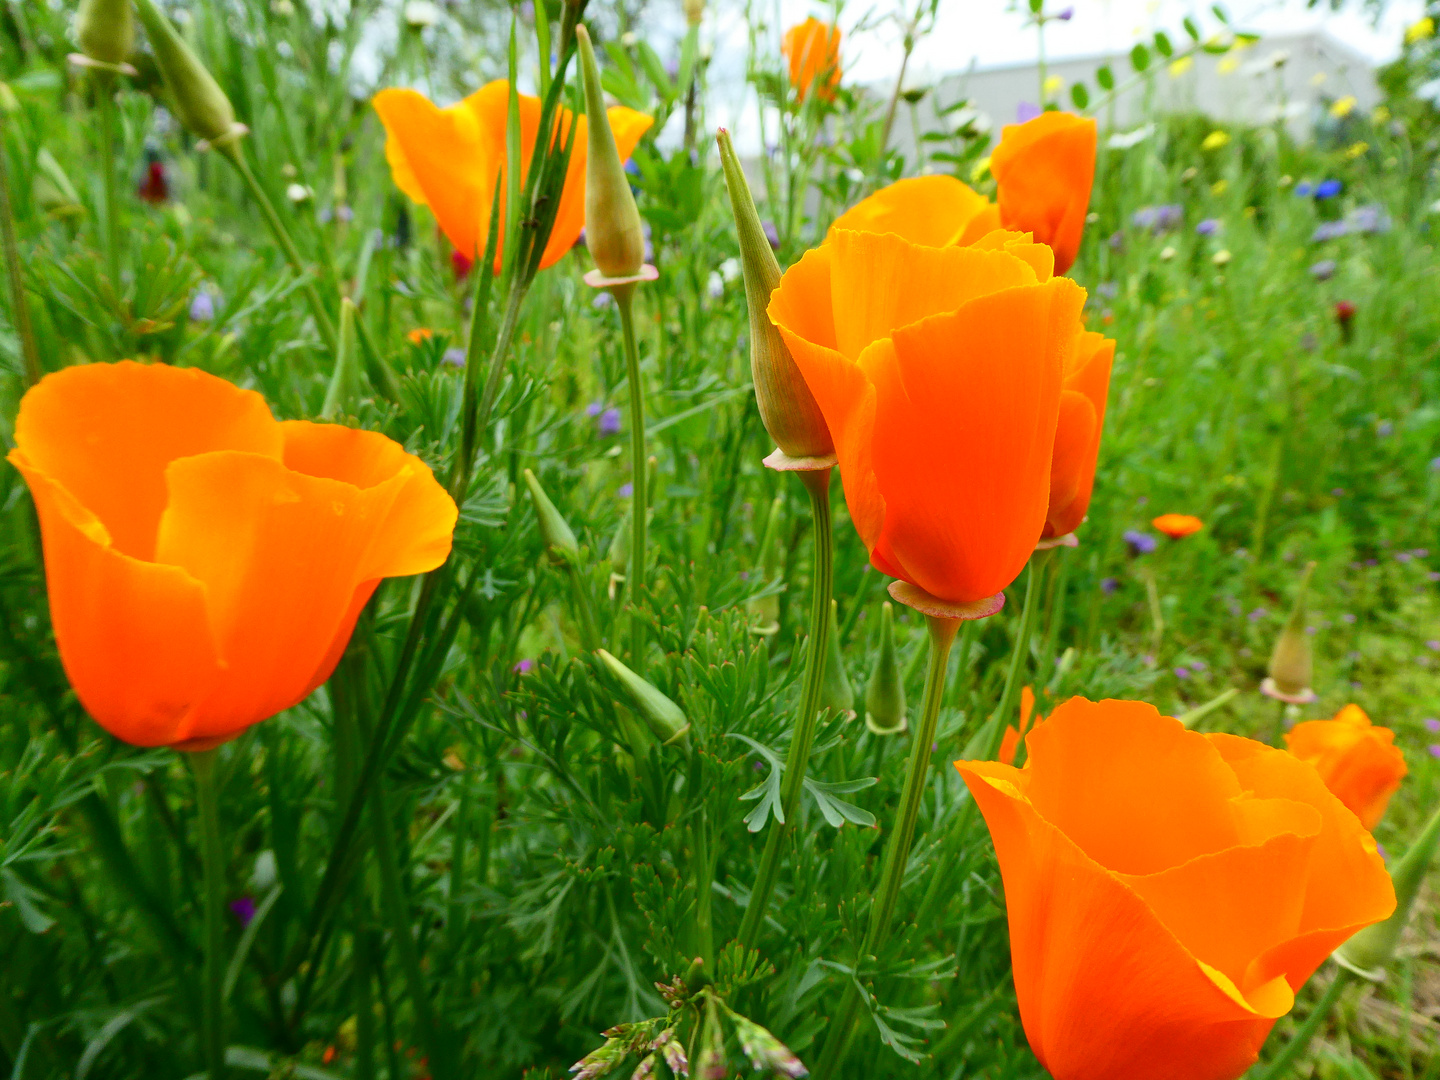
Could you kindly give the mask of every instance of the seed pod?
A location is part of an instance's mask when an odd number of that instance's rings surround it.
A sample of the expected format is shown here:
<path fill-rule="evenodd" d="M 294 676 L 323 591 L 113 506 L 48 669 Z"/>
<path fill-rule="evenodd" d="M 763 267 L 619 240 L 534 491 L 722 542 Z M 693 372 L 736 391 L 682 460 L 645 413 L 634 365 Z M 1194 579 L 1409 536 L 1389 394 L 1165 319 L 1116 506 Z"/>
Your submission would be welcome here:
<path fill-rule="evenodd" d="M 882 605 L 878 653 L 874 669 L 866 691 L 866 724 L 869 731 L 879 736 L 905 732 L 907 725 L 905 691 L 894 640 L 893 621 L 893 606 L 885 601 Z"/>
<path fill-rule="evenodd" d="M 595 56 L 588 32 L 583 24 L 576 27 L 582 79 L 585 88 L 588 140 L 586 168 L 585 217 L 586 244 L 599 271 L 607 278 L 626 278 L 639 274 L 644 263 L 645 243 L 640 216 L 618 150 L 605 105 Z"/>
<path fill-rule="evenodd" d="M 827 636 L 827 657 L 820 697 L 820 707 L 830 709 L 837 713 L 854 716 L 854 692 L 846 674 L 839 642 L 838 623 L 838 603 L 831 599 L 829 632 Z"/>
<path fill-rule="evenodd" d="M 349 298 L 342 298 L 335 364 L 320 415 L 322 420 L 332 420 L 341 415 L 352 414 L 361 394 L 359 365 L 355 323 L 357 313 L 355 305 Z"/>
<path fill-rule="evenodd" d="M 771 295 L 779 284 L 782 275 L 727 132 L 722 128 L 716 136 L 737 232 L 749 315 L 752 380 L 763 424 L 779 449 L 790 458 L 823 457 L 834 454 L 834 443 L 822 413 L 779 332 L 767 314 Z"/>
<path fill-rule="evenodd" d="M 644 721 L 662 745 L 675 745 L 685 752 L 689 751 L 688 731 L 691 725 L 680 707 L 650 683 L 637 674 L 606 650 L 600 649 L 596 653 L 624 688 Z"/>
<path fill-rule="evenodd" d="M 1389 918 L 1359 931 L 1335 951 L 1334 958 L 1344 966 L 1367 978 L 1378 981 L 1384 975 L 1384 967 L 1392 958 L 1430 864 L 1440 843 L 1440 810 L 1436 810 L 1405 855 L 1395 863 L 1391 876 L 1396 896 L 1396 908 Z"/>
<path fill-rule="evenodd" d="M 155 5 L 154 0 L 135 0 L 140 20 L 144 27 L 157 65 L 171 94 L 175 113 L 181 124 L 194 134 L 212 143 L 235 137 L 238 127 L 230 101 L 211 74 L 182 38 L 168 18 Z"/>
<path fill-rule="evenodd" d="M 127 60 L 133 48 L 135 35 L 131 0 L 81 0 L 75 19 L 76 39 L 83 54 L 91 59 L 113 65 L 119 65 Z"/>
<path fill-rule="evenodd" d="M 524 478 L 537 513 L 541 535 L 552 559 L 558 562 L 573 562 L 579 558 L 579 546 L 574 532 L 554 505 L 532 471 L 527 468 L 524 472 Z"/>
<path fill-rule="evenodd" d="M 1316 696 L 1311 687 L 1313 672 L 1313 654 L 1306 626 L 1308 584 L 1316 565 L 1312 560 L 1306 567 L 1303 573 L 1294 605 L 1274 647 L 1268 666 L 1268 677 L 1262 685 L 1262 692 L 1275 699 L 1294 704 L 1304 704 L 1315 700 Z"/>

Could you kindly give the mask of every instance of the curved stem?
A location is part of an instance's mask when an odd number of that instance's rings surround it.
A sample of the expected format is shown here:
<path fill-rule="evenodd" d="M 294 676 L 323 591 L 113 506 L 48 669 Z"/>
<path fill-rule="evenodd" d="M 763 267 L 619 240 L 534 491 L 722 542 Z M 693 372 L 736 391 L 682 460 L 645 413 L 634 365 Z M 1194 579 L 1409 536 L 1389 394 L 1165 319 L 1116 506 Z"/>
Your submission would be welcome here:
<path fill-rule="evenodd" d="M 285 224 L 248 164 L 240 141 L 236 140 L 218 148 L 226 159 L 234 166 L 259 206 L 269 228 L 293 270 L 298 274 L 307 274 L 306 265 Z M 302 290 L 308 302 L 324 345 L 332 354 L 336 349 L 338 341 L 334 324 L 312 282 L 306 279 Z"/>
<path fill-rule="evenodd" d="M 119 199 L 117 191 L 116 132 L 115 75 L 108 71 L 96 71 L 94 83 L 99 121 L 101 169 L 103 185 L 105 228 L 105 253 L 107 270 L 117 294 L 121 291 L 120 272 L 121 236 L 119 218 Z"/>
<path fill-rule="evenodd" d="M 43 375 L 25 291 L 23 269 L 15 231 L 8 172 L 4 147 L 6 122 L 3 110 L 0 110 L 0 245 L 5 261 L 12 308 L 12 321 L 20 341 L 24 367 L 24 379 L 27 387 L 35 385 Z"/>
<path fill-rule="evenodd" d="M 645 591 L 648 490 L 648 474 L 646 458 L 644 391 L 639 366 L 638 348 L 635 337 L 632 308 L 633 288 L 633 284 L 618 287 L 612 290 L 620 316 L 625 354 L 630 406 L 632 482 L 631 547 L 627 573 L 631 610 L 630 665 L 644 677 L 645 624 L 639 607 Z"/>
<path fill-rule="evenodd" d="M 1279 1054 L 1262 1071 L 1251 1070 L 1252 1080 L 1281 1080 L 1306 1050 L 1313 1037 L 1326 1020 L 1346 988 L 1359 976 L 1347 968 L 1339 967 L 1337 974 L 1316 1006 Z"/>
<path fill-rule="evenodd" d="M 777 876 L 784 842 L 794 824 L 814 736 L 827 654 L 833 574 L 833 552 L 829 490 L 831 469 L 797 473 L 810 495 L 814 544 L 814 564 L 808 642 L 802 691 L 784 774 L 781 794 L 783 821 L 772 824 L 737 939 L 746 950 L 754 947 Z"/>
<path fill-rule="evenodd" d="M 874 954 L 885 944 L 902 887 L 923 795 L 942 701 L 949 654 L 961 621 L 926 615 L 930 646 L 929 666 L 920 719 L 913 742 L 895 825 L 885 848 L 880 885 L 871 908 L 870 918 L 856 967 Z M 862 1001 L 858 978 L 850 980 L 842 1006 L 830 1029 L 822 1054 L 813 1074 L 816 1080 L 824 1080 L 832 1074 L 844 1057 Z"/>
<path fill-rule="evenodd" d="M 224 1076 L 224 1043 L 222 998 L 224 935 L 223 919 L 225 891 L 224 874 L 225 866 L 218 819 L 218 807 L 215 784 L 215 767 L 218 750 L 213 748 L 192 754 L 190 759 L 195 778 L 205 892 L 204 915 L 205 932 L 203 1006 L 203 1048 L 209 1080 L 221 1080 Z"/>

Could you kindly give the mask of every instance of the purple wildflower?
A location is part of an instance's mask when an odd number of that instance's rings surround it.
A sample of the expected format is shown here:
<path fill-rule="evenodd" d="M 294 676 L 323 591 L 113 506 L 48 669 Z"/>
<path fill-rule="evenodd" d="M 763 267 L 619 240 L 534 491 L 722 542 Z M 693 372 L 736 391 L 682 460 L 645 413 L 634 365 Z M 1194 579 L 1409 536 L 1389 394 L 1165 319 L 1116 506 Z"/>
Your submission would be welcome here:
<path fill-rule="evenodd" d="M 1193 671 L 1200 672 L 1207 670 L 1208 666 L 1204 661 L 1196 660 L 1190 664 L 1190 667 Z"/>
<path fill-rule="evenodd" d="M 209 292 L 203 289 L 196 292 L 189 308 L 189 319 L 193 322 L 208 322 L 213 320 L 215 316 L 214 302 Z"/>
<path fill-rule="evenodd" d="M 512 666 L 512 672 L 519 674 L 523 674 L 527 673 L 533 669 L 535 665 L 534 659 L 526 658 L 520 660 Z"/>
<path fill-rule="evenodd" d="M 1295 185 L 1294 194 L 1298 197 L 1309 197 L 1313 195 L 1315 188 L 1309 181 L 1303 181 Z"/>
<path fill-rule="evenodd" d="M 442 363 L 458 368 L 464 368 L 466 361 L 465 351 L 458 347 L 451 347 L 446 349 L 442 357 Z"/>
<path fill-rule="evenodd" d="M 1318 281 L 1327 281 L 1333 276 L 1337 269 L 1337 263 L 1332 258 L 1316 262 L 1309 269 L 1311 276 Z"/>
<path fill-rule="evenodd" d="M 1426 647 L 1433 651 L 1440 651 L 1440 640 L 1434 639 L 1426 640 Z"/>
<path fill-rule="evenodd" d="M 243 896 L 230 902 L 229 906 L 243 928 L 248 926 L 255 916 L 257 907 L 253 898 L 249 896 Z"/>
<path fill-rule="evenodd" d="M 1433 757 L 1440 758 L 1440 744 L 1433 744 L 1428 747 L 1428 751 Z"/>
<path fill-rule="evenodd" d="M 1195 230 L 1197 234 L 1205 236 L 1213 235 L 1218 232 L 1221 226 L 1219 219 L 1213 218 L 1207 218 L 1197 223 Z"/>
<path fill-rule="evenodd" d="M 1380 204 L 1369 204 L 1356 208 L 1345 217 L 1351 231 L 1372 234 L 1388 231 L 1391 226 L 1391 218 Z"/>
<path fill-rule="evenodd" d="M 586 406 L 586 413 L 591 419 L 598 417 L 604 409 L 603 403 L 599 402 L 593 402 Z"/>
<path fill-rule="evenodd" d="M 1421 721 L 1426 729 L 1432 733 L 1440 733 L 1440 719 L 1434 718 L 1426 718 Z"/>
<path fill-rule="evenodd" d="M 1112 577 L 1106 577 L 1101 580 L 1100 587 L 1105 594 L 1113 594 L 1119 587 L 1119 583 L 1117 579 Z"/>
<path fill-rule="evenodd" d="M 614 302 L 612 294 L 607 291 L 600 291 L 591 301 L 592 308 L 598 310 L 602 310 L 606 308 Z"/>
<path fill-rule="evenodd" d="M 1017 105 L 1016 114 L 1016 122 L 1023 124 L 1042 115 L 1043 109 L 1039 106 L 1030 102 L 1022 101 Z"/>
<path fill-rule="evenodd" d="M 1067 6 L 1054 16 L 1057 19 L 1063 21 L 1069 21 L 1074 17 L 1074 6 Z"/>
<path fill-rule="evenodd" d="M 1343 183 L 1337 179 L 1327 179 L 1316 185 L 1314 191 L 1315 198 L 1319 200 L 1326 200 L 1339 195 L 1343 189 Z"/>
<path fill-rule="evenodd" d="M 1153 552 L 1157 545 L 1157 540 L 1153 535 L 1139 530 L 1128 530 L 1123 533 L 1122 537 L 1128 546 L 1131 554 L 1137 556 Z"/>
<path fill-rule="evenodd" d="M 766 220 L 762 222 L 762 227 L 768 242 L 773 250 L 778 250 L 780 246 L 780 238 L 777 227 L 773 221 Z"/>
<path fill-rule="evenodd" d="M 598 430 L 601 435 L 617 435 L 621 429 L 620 411 L 613 407 L 604 411 L 599 419 Z"/>
<path fill-rule="evenodd" d="M 617 493 L 622 498 L 630 498 L 633 494 L 633 484 L 630 482 L 626 482 L 620 486 Z"/>
<path fill-rule="evenodd" d="M 1312 234 L 1310 239 L 1312 243 L 1322 243 L 1342 237 L 1350 232 L 1350 225 L 1344 221 L 1335 221 L 1333 222 L 1325 222 L 1316 227 Z"/>
<path fill-rule="evenodd" d="M 1267 617 L 1269 613 L 1267 609 L 1263 607 L 1258 607 L 1249 613 L 1248 617 L 1251 622 L 1256 622 Z"/>
<path fill-rule="evenodd" d="M 1183 666 L 1178 666 L 1173 669 L 1175 676 L 1179 679 L 1184 680 L 1189 678 L 1191 673 L 1189 669 Z"/>
<path fill-rule="evenodd" d="M 1108 245 L 1114 251 L 1119 252 L 1123 252 L 1125 245 L 1124 235 L 1122 231 L 1116 230 L 1108 239 Z"/>

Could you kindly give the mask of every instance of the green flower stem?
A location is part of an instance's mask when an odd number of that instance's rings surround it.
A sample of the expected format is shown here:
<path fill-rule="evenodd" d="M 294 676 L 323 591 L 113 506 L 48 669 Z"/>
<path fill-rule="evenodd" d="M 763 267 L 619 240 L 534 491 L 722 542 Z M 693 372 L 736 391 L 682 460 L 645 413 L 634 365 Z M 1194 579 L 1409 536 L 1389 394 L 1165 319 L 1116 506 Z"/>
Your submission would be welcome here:
<path fill-rule="evenodd" d="M 1337 965 L 1337 973 L 1319 1002 L 1279 1054 L 1265 1067 L 1256 1066 L 1246 1075 L 1254 1080 L 1282 1080 L 1305 1051 L 1316 1033 L 1324 1023 L 1345 990 L 1358 977 L 1352 970 Z"/>
<path fill-rule="evenodd" d="M 880 885 L 871 908 L 867 930 L 859 954 L 859 964 L 876 954 L 887 940 L 902 887 L 925 787 L 944 689 L 950 651 L 961 620 L 926 615 L 930 646 L 929 668 L 919 722 L 915 732 L 897 816 L 884 851 Z M 844 1000 L 829 1033 L 813 1075 L 816 1080 L 825 1080 L 835 1072 L 846 1052 L 862 1001 L 858 981 L 851 979 Z"/>
<path fill-rule="evenodd" d="M 300 275 L 307 274 L 307 267 L 287 228 L 264 189 L 252 171 L 244 154 L 241 141 L 237 139 L 215 148 L 234 166 L 259 206 L 269 228 L 293 270 Z M 324 346 L 333 354 L 338 342 L 335 326 L 312 282 L 306 280 L 302 290 L 310 307 Z"/>
<path fill-rule="evenodd" d="M 744 949 L 754 948 L 778 873 L 783 844 L 794 824 L 814 736 L 825 667 L 833 577 L 833 549 L 829 495 L 831 468 L 797 473 L 810 495 L 814 544 L 814 565 L 806 666 L 800 700 L 781 789 L 783 822 L 772 823 L 742 923 L 737 937 Z"/>
<path fill-rule="evenodd" d="M 646 642 L 644 619 L 640 607 L 645 591 L 648 494 L 648 474 L 646 459 L 644 392 L 634 328 L 632 306 L 634 284 L 617 286 L 611 290 L 620 316 L 629 388 L 632 480 L 631 547 L 627 572 L 631 618 L 630 660 L 632 668 L 643 677 L 645 673 L 644 650 Z"/>
<path fill-rule="evenodd" d="M 213 748 L 191 754 L 190 760 L 195 779 L 205 893 L 204 914 L 205 935 L 203 1005 L 203 1038 L 204 1056 L 209 1080 L 222 1080 L 225 1075 L 222 988 L 225 963 L 224 950 L 225 863 L 219 826 L 215 773 L 218 750 Z"/>
<path fill-rule="evenodd" d="M 94 77 L 99 123 L 100 162 L 103 185 L 105 232 L 105 251 L 107 270 L 117 293 L 120 289 L 120 263 L 121 235 L 119 216 L 119 199 L 117 189 L 117 150 L 115 89 L 117 77 L 110 71 L 96 71 Z"/>
<path fill-rule="evenodd" d="M 697 953 L 704 963 L 706 971 L 714 972 L 715 957 L 712 909 L 714 864 L 709 842 L 709 824 L 707 811 L 702 807 L 693 827 L 693 838 L 694 882 L 696 893 L 695 927 Z"/>
<path fill-rule="evenodd" d="M 12 321 L 21 343 L 26 387 L 35 385 L 43 375 L 26 297 L 22 265 L 15 231 L 5 148 L 6 123 L 4 112 L 0 109 L 0 244 L 6 266 L 12 310 Z"/>

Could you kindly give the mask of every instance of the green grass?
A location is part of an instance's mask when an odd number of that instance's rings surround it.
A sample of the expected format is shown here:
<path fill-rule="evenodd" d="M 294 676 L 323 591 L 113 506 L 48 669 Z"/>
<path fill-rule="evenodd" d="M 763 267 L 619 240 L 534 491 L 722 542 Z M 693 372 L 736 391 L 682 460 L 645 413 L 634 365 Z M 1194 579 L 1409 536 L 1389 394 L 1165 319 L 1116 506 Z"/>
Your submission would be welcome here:
<path fill-rule="evenodd" d="M 740 734 L 783 753 L 798 687 L 810 564 L 805 494 L 759 461 L 771 449 L 750 397 L 743 286 L 710 279 L 737 252 L 716 161 L 702 122 L 695 156 L 641 146 L 639 189 L 662 277 L 637 300 L 655 476 L 652 681 L 687 711 L 697 754 L 628 750 L 621 689 L 579 645 L 566 577 L 545 554 L 521 473 L 533 469 L 584 545 L 581 573 L 608 641 L 624 640 L 628 621 L 608 593 L 610 546 L 626 512 L 627 432 L 603 435 L 589 406 L 625 409 L 624 363 L 614 312 L 583 285 L 584 249 L 540 276 L 528 299 L 453 560 L 473 591 L 444 599 L 458 632 L 384 777 L 385 811 L 429 993 L 471 1076 L 562 1075 L 611 1025 L 664 1013 L 655 983 L 685 973 L 696 950 L 694 852 L 703 838 L 714 861 L 715 942 L 733 938 L 761 848 L 738 797 L 764 778 Z M 1048 703 L 1074 695 L 1142 698 L 1175 715 L 1236 686 L 1242 693 L 1201 725 L 1248 735 L 1274 730 L 1279 713 L 1256 689 L 1305 562 L 1317 561 L 1311 604 L 1319 718 L 1354 700 L 1395 733 L 1412 771 L 1375 836 L 1392 854 L 1403 849 L 1440 794 L 1440 764 L 1422 720 L 1440 713 L 1440 374 L 1440 265 L 1434 247 L 1433 113 L 1397 97 L 1403 131 L 1362 118 L 1314 146 L 1243 128 L 1220 150 L 1201 150 L 1208 121 L 1174 117 L 1132 150 L 1103 153 L 1077 280 L 1090 289 L 1089 324 L 1119 340 L 1095 498 L 1078 549 L 1059 553 L 1026 675 Z M 0 1070 L 19 1077 L 187 1077 L 201 1069 L 198 1017 L 202 894 L 193 781 L 176 753 L 128 749 L 87 719 L 67 686 L 50 631 L 33 513 L 21 477 L 7 467 L 0 480 Z M 99 250 L 100 163 L 86 81 L 65 68 L 62 14 L 24 3 L 0 19 L 0 73 L 20 104 L 4 117 L 4 145 L 33 319 L 44 369 L 134 355 L 197 366 L 262 391 L 280 418 L 318 415 L 332 364 L 262 219 L 229 168 L 157 115 L 149 69 L 122 96 L 123 282 L 109 282 Z M 501 51 L 487 12 L 455 40 L 404 33 L 378 84 L 355 96 L 342 69 L 373 6 L 363 5 L 342 29 L 238 2 L 196 5 L 195 39 L 253 133 L 245 144 L 330 300 L 352 296 L 397 388 L 350 403 L 347 422 L 384 431 L 443 472 L 455 454 L 462 374 L 443 355 L 464 342 L 470 284 L 456 281 L 429 214 L 407 207 L 391 182 L 368 92 L 433 66 L 451 101 L 477 53 L 487 76 Z M 227 949 L 244 951 L 228 1006 L 229 1041 L 250 1054 L 247 1074 L 421 1076 L 416 1018 L 369 838 L 330 943 L 304 972 L 293 969 L 345 807 L 335 795 L 355 766 L 334 718 L 338 684 L 374 711 L 388 686 L 416 598 L 413 581 L 383 585 L 332 685 L 223 748 L 218 761 L 228 896 L 270 905 L 252 937 L 227 924 Z M 1004 614 L 980 624 L 965 670 L 952 675 L 900 916 L 874 987 L 887 1025 L 934 1057 L 910 1065 L 867 1029 L 855 1043 L 845 1076 L 1041 1077 L 1015 1014 L 999 877 L 984 830 L 971 828 L 938 916 L 913 920 L 963 788 L 949 765 L 1001 693 L 1024 581 Z M 878 871 L 880 832 L 828 826 L 807 800 L 760 950 L 776 974 L 748 983 L 721 957 L 733 1004 L 811 1062 L 843 990 Z M 1423 901 L 1388 982 L 1347 999 L 1314 1047 L 1315 1076 L 1435 1078 L 1440 1057 L 1440 926 L 1433 894 Z M 869 736 L 859 720 L 824 719 L 809 768 L 822 781 L 878 776 L 878 785 L 846 797 L 889 822 L 901 787 L 908 740 Z M 835 585 L 846 670 L 857 689 L 868 681 L 883 584 L 849 525 L 837 482 Z M 882 104 L 842 95 L 816 175 L 830 203 L 858 197 L 846 168 L 871 176 L 916 168 L 868 151 Z M 759 539 L 779 498 L 779 632 L 767 640 L 748 632 L 746 606 L 776 587 L 757 575 Z M 1204 531 L 1132 559 L 1121 536 L 1166 510 L 1200 515 Z M 8 295 L 0 309 L 0 415 L 7 444 L 24 381 Z M 1316 225 L 1373 202 L 1393 220 L 1388 231 L 1312 244 Z M 42 146 L 74 183 L 82 213 L 49 214 L 36 197 Z M 165 162 L 173 198 L 153 208 L 132 198 L 149 143 Z M 636 107 L 685 108 L 637 59 Z M 1131 224 L 1137 209 L 1180 203 L 1185 221 L 1162 236 Z M 1293 182 L 1335 176 L 1346 190 L 1326 203 L 1295 196 Z M 781 262 L 793 261 L 828 223 L 799 216 Z M 903 612 L 896 620 L 902 663 L 922 648 L 923 628 Z M 216 296 L 213 321 L 187 318 L 199 282 Z M 1333 313 L 1342 298 L 1358 308 L 1348 342 Z M 907 663 L 912 718 L 924 672 Z M 1158 640 L 1145 578 L 1151 578 L 1165 629 Z M 291 182 L 314 190 L 300 205 L 284 198 Z M 1333 258 L 1334 277 L 1317 282 L 1310 266 Z"/>

